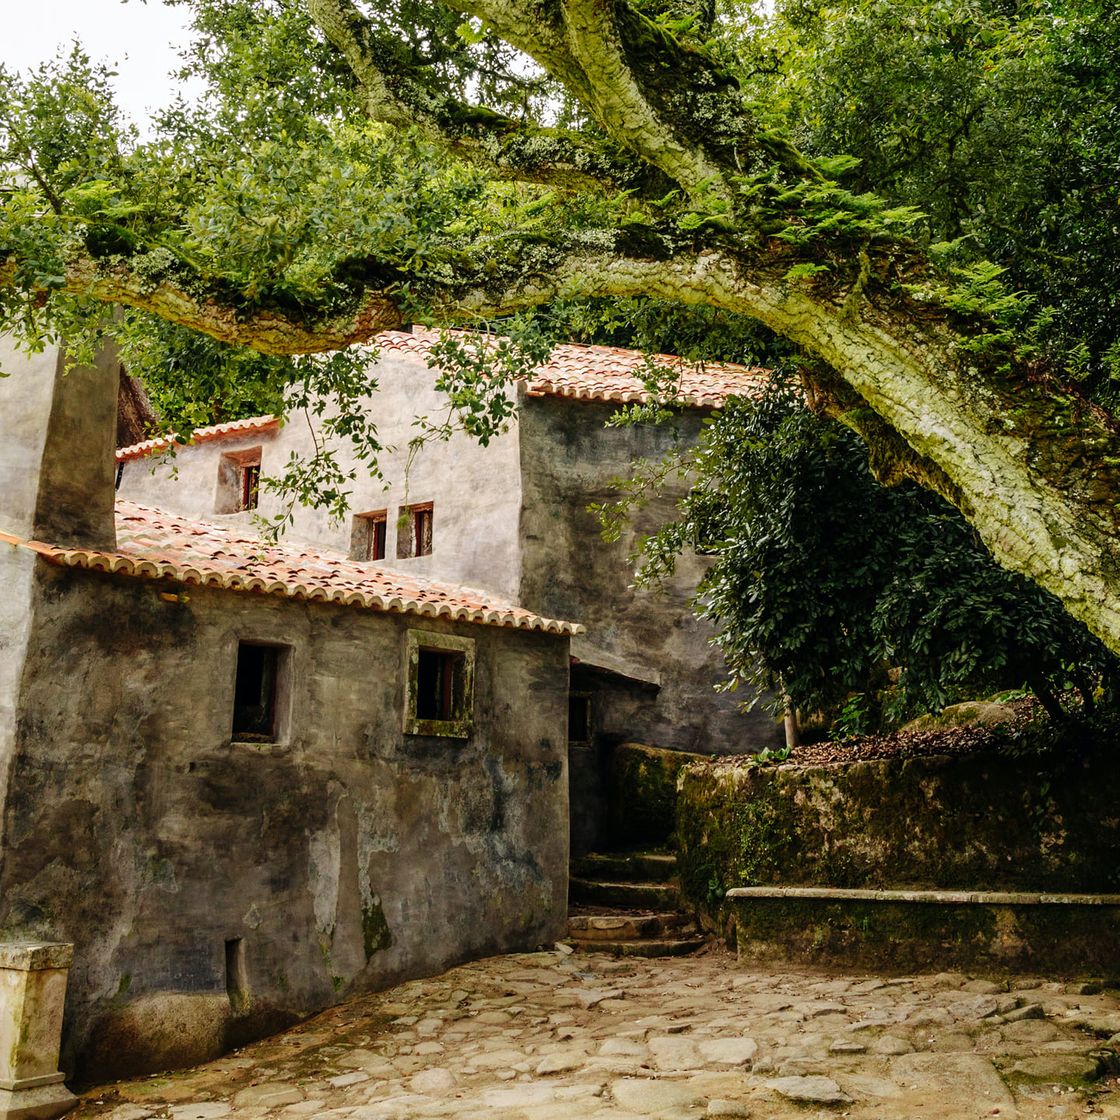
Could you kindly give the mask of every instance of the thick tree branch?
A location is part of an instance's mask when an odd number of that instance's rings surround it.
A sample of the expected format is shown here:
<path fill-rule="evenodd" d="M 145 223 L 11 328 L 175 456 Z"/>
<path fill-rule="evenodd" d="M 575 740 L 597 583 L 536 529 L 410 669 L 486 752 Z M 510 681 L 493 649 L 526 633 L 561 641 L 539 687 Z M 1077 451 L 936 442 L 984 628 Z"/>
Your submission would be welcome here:
<path fill-rule="evenodd" d="M 306 0 L 308 11 L 317 26 L 346 59 L 364 94 L 364 109 L 371 119 L 396 127 L 418 127 L 430 140 L 441 143 L 460 157 L 488 168 L 498 177 L 575 190 L 621 189 L 638 187 L 651 179 L 649 166 L 621 151 L 614 143 L 587 134 L 539 126 L 460 101 L 433 90 L 365 20 L 351 0 Z"/>
<path fill-rule="evenodd" d="M 650 21 L 632 14 L 628 31 L 640 41 L 624 45 L 615 0 L 560 0 L 569 50 L 587 78 L 589 107 L 594 116 L 608 128 L 611 134 L 690 192 L 708 182 L 727 198 L 732 192 L 725 179 L 726 167 L 711 157 L 702 144 L 669 118 L 664 106 L 656 104 L 648 89 L 641 86 L 639 73 L 628 55 L 658 43 L 664 38 Z M 686 90 L 689 86 L 687 74 L 677 75 Z"/>
<path fill-rule="evenodd" d="M 482 266 L 432 290 L 417 276 L 411 290 L 426 291 L 431 315 L 447 324 L 494 317 L 568 296 L 643 296 L 721 307 L 756 318 L 830 367 L 913 452 L 907 469 L 953 499 L 1000 562 L 1045 586 L 1112 648 L 1120 651 L 1120 507 L 1120 441 L 1103 417 L 1071 395 L 1036 380 L 1028 369 L 983 378 L 955 352 L 959 337 L 938 316 L 919 322 L 912 308 L 866 292 L 859 317 L 848 314 L 842 301 L 785 277 L 789 262 L 783 248 L 749 263 L 716 249 L 648 259 L 624 253 L 622 239 L 604 231 L 565 245 L 541 246 L 496 271 Z M 194 285 L 118 264 L 104 269 L 87 260 L 71 265 L 66 287 L 87 297 L 139 308 L 226 341 L 273 353 L 324 351 L 364 341 L 403 320 L 396 291 L 377 282 L 353 302 L 354 310 L 327 321 L 302 320 L 274 309 L 231 308 L 218 299 L 193 295 Z M 17 283 L 16 268 L 0 266 L 0 285 Z"/>

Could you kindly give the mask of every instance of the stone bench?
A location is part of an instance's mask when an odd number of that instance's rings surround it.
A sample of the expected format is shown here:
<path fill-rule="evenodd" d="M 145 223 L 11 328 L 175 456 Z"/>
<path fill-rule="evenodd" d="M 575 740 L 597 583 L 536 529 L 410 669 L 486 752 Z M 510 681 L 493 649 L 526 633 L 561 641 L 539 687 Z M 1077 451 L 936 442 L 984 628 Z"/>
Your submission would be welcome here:
<path fill-rule="evenodd" d="M 1052 975 L 1120 978 L 1120 894 L 1051 893 L 905 889 L 892 890 L 759 886 L 731 889 L 725 899 L 735 918 L 738 952 L 741 960 L 772 959 L 897 971 L 956 969 L 1027 971 Z"/>

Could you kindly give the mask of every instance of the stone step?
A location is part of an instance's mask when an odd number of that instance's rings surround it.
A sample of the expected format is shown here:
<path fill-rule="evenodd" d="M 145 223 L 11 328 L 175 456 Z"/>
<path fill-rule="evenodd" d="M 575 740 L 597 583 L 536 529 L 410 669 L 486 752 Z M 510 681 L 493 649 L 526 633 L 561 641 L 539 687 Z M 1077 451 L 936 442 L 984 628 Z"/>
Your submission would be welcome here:
<path fill-rule="evenodd" d="M 664 882 L 672 878 L 676 871 L 676 856 L 664 853 L 589 853 L 572 861 L 570 874 L 580 879 L 617 882 L 638 882 L 643 881 Z"/>
<path fill-rule="evenodd" d="M 678 939 L 668 939 L 648 938 L 636 940 L 620 940 L 616 941 L 576 938 L 568 938 L 566 943 L 578 951 L 602 953 L 610 953 L 616 956 L 645 958 L 682 956 L 696 951 L 707 942 L 703 937 L 696 936 Z"/>
<path fill-rule="evenodd" d="M 669 883 L 649 883 L 615 882 L 571 878 L 569 884 L 569 900 L 574 903 L 592 904 L 639 910 L 670 910 L 680 908 L 680 895 L 677 887 Z"/>
<path fill-rule="evenodd" d="M 678 912 L 652 913 L 629 912 L 613 914 L 571 915 L 568 921 L 568 933 L 570 937 L 582 940 L 620 941 L 647 938 L 665 938 L 673 934 L 680 935 L 687 930 L 691 933 L 691 923 L 687 916 Z"/>

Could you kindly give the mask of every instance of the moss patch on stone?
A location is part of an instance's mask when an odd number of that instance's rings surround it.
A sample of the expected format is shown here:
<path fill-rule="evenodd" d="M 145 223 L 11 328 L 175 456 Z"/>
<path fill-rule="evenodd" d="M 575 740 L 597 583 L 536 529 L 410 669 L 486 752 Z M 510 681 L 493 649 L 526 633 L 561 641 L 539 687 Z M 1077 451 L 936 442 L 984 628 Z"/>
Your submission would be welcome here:
<path fill-rule="evenodd" d="M 362 909 L 363 944 L 367 961 L 377 952 L 389 948 L 393 943 L 393 936 L 386 919 L 380 903 L 372 903 Z"/>
<path fill-rule="evenodd" d="M 819 766 L 761 766 L 745 760 L 695 761 L 682 771 L 676 799 L 678 868 L 685 897 L 719 925 L 724 921 L 722 898 L 730 888 L 755 885 L 1006 890 L 1113 893 L 1120 887 L 1120 770 L 1103 750 L 1085 759 L 1066 755 L 1027 759 L 997 756 L 897 758 Z"/>
<path fill-rule="evenodd" d="M 610 811 L 612 835 L 616 843 L 627 845 L 643 843 L 663 843 L 670 838 L 675 825 L 678 775 L 685 766 L 698 760 L 700 756 L 633 743 L 626 743 L 614 748 L 610 765 Z"/>

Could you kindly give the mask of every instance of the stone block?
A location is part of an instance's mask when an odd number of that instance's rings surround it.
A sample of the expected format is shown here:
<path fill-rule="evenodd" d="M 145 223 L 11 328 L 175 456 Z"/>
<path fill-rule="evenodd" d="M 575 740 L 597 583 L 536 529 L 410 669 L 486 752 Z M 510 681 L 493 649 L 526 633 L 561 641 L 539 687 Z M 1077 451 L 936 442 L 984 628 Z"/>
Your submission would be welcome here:
<path fill-rule="evenodd" d="M 63 1084 L 64 1075 L 57 1069 L 68 971 L 74 948 L 69 944 L 28 942 L 0 944 L 0 1120 L 50 1120 L 70 1110 L 78 1102 Z"/>
<path fill-rule="evenodd" d="M 952 968 L 1003 972 L 1044 966 L 1049 974 L 1073 976 L 1114 968 L 1120 953 L 1120 894 L 1050 894 L 1018 892 L 919 890 L 876 890 L 843 888 L 763 886 L 731 889 L 724 900 L 736 919 L 738 952 L 742 960 L 770 959 L 912 971 Z M 978 987 L 1001 987 L 988 983 L 965 985 L 977 998 L 957 1005 L 958 1012 L 977 1018 L 1013 1012 L 1014 998 L 978 993 Z M 1023 1015 L 1021 1023 L 1007 1023 L 1011 1031 L 1033 1021 Z"/>

